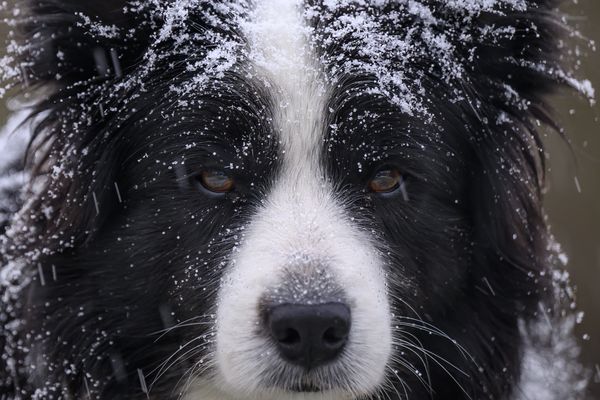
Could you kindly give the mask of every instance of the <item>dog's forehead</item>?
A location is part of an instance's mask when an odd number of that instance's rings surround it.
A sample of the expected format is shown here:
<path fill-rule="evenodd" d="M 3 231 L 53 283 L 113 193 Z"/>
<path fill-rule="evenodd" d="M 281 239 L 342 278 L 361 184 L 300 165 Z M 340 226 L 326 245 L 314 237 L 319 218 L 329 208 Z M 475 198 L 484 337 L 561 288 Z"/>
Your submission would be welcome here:
<path fill-rule="evenodd" d="M 287 0 L 259 1 L 244 27 L 244 32 L 247 36 L 250 47 L 249 54 L 249 63 L 266 82 L 273 107 L 274 128 L 281 141 L 289 165 L 303 164 L 307 155 L 317 155 L 317 147 L 321 141 L 323 116 L 328 88 L 310 42 L 311 31 L 305 20 L 299 3 Z"/>
<path fill-rule="evenodd" d="M 397 55 L 385 51 L 384 42 L 393 47 L 398 45 L 398 39 L 384 24 L 392 22 L 381 16 L 383 4 L 375 2 L 366 8 L 361 2 L 330 2 L 287 0 L 257 1 L 239 27 L 247 45 L 243 51 L 243 69 L 252 73 L 246 75 L 268 88 L 265 92 L 273 110 L 273 127 L 283 146 L 286 160 L 292 165 L 298 165 L 305 161 L 315 162 L 324 140 L 348 142 L 357 139 L 362 142 L 374 139 L 380 131 L 390 132 L 392 123 L 397 128 L 408 123 L 419 105 L 412 94 L 398 92 L 399 87 L 408 88 L 403 81 L 408 74 L 391 71 L 385 76 L 381 75 L 384 63 L 389 68 Z M 340 121 L 345 125 L 343 129 L 337 129 Z M 380 46 L 379 51 L 372 46 Z M 394 86 L 394 94 L 389 86 Z"/>
<path fill-rule="evenodd" d="M 421 121 L 433 121 L 440 102 L 458 104 L 473 96 L 472 68 L 477 62 L 478 50 L 485 47 L 504 49 L 515 31 L 503 19 L 497 27 L 493 21 L 501 16 L 500 10 L 518 10 L 520 2 L 506 0 L 484 1 L 417 1 L 403 2 L 347 0 L 338 2 L 325 0 L 233 0 L 215 3 L 207 0 L 189 0 L 178 2 L 140 2 L 126 10 L 129 16 L 140 22 L 139 27 L 122 33 L 124 47 L 141 48 L 140 61 L 127 71 L 111 91 L 89 93 L 91 97 L 98 96 L 107 104 L 129 90 L 147 93 L 150 86 L 142 82 L 164 82 L 166 103 L 179 102 L 188 98 L 202 99 L 190 105 L 199 109 L 205 106 L 202 102 L 206 97 L 222 97 L 224 92 L 239 97 L 239 102 L 265 95 L 263 103 L 270 103 L 277 112 L 292 108 L 305 115 L 286 115 L 285 122 L 314 126 L 304 135 L 290 134 L 284 139 L 303 137 L 316 140 L 314 123 L 330 123 L 331 115 L 365 97 L 376 98 L 391 111 Z M 111 28 L 85 21 L 85 29 L 94 35 L 105 35 Z M 494 70 L 488 70 L 476 77 L 487 85 L 495 85 Z M 267 89 L 259 91 L 238 90 L 242 80 Z M 499 100 L 509 106 L 523 101 L 516 94 Z M 275 126 L 278 131 L 292 132 L 291 127 Z M 506 93 L 515 93 L 503 79 Z M 141 47 L 140 40 L 145 28 L 148 32 Z M 298 101 L 291 104 L 287 95 Z M 171 120 L 180 116 L 171 112 Z M 364 109 L 364 104 L 354 108 Z"/>
<path fill-rule="evenodd" d="M 210 56 L 227 61 L 215 71 L 207 64 L 197 70 L 189 66 L 186 79 L 171 85 L 184 97 L 204 99 L 198 110 L 203 120 L 190 119 L 203 127 L 204 116 L 213 108 L 210 121 L 225 128 L 209 129 L 209 133 L 225 135 L 233 146 L 243 145 L 279 147 L 284 156 L 279 159 L 291 165 L 317 165 L 325 153 L 325 159 L 345 157 L 354 164 L 351 153 L 358 152 L 374 160 L 382 158 L 381 150 L 390 144 L 411 146 L 423 138 L 423 120 L 416 109 L 422 106 L 422 99 L 417 101 L 415 96 L 427 96 L 420 88 L 403 95 L 400 90 L 410 90 L 406 79 L 419 67 L 413 64 L 400 73 L 392 69 L 400 53 L 385 50 L 384 42 L 390 48 L 405 43 L 402 28 L 411 26 L 411 14 L 400 4 L 393 5 L 390 19 L 383 3 L 375 2 L 367 6 L 359 2 L 328 2 L 293 0 L 262 0 L 252 3 L 234 2 L 210 13 L 214 18 L 210 24 L 215 32 L 220 28 L 221 34 L 210 34 L 206 38 L 212 40 Z M 256 123 L 262 123 L 268 133 L 257 135 L 257 130 L 238 121 L 248 121 L 247 115 Z M 429 120 L 428 140 L 437 140 L 439 129 Z M 203 84 L 211 86 L 213 90 L 200 90 Z M 416 60 L 412 58 L 402 63 L 405 67 Z M 247 114 L 238 116 L 241 104 Z M 391 17 L 398 25 L 391 30 Z M 193 20 L 201 16 L 192 14 L 188 18 Z M 212 100 L 218 103 L 218 107 L 213 107 Z M 228 130 L 226 124 L 236 125 Z"/>

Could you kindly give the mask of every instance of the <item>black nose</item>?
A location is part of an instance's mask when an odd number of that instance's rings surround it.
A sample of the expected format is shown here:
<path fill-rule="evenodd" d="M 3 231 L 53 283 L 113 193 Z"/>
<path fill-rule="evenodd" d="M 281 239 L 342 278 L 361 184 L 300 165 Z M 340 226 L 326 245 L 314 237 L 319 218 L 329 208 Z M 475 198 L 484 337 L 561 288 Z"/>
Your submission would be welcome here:
<path fill-rule="evenodd" d="M 310 305 L 284 304 L 272 308 L 267 315 L 267 323 L 271 334 L 274 339 L 283 358 L 294 364 L 310 369 L 327 363 L 335 359 L 341 352 L 347 341 L 350 329 L 351 319 L 349 307 L 342 303 L 326 303 L 328 304 Z"/>

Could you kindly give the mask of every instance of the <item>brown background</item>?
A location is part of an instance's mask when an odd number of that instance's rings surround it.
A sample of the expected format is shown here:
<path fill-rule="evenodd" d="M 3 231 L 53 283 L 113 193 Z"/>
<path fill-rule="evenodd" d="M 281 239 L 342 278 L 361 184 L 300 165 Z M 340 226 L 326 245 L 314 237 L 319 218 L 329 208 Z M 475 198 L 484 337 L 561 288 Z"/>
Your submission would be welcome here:
<path fill-rule="evenodd" d="M 577 290 L 579 308 L 585 312 L 586 317 L 578 329 L 578 337 L 583 346 L 582 357 L 587 364 L 595 370 L 595 381 L 592 385 L 594 397 L 600 399 L 600 105 L 590 106 L 589 102 L 566 91 L 554 97 L 552 101 L 560 121 L 565 128 L 570 146 L 551 132 L 547 132 L 546 141 L 549 154 L 546 208 L 553 231 L 571 260 L 568 267 Z M 600 48 L 600 0 L 568 0 L 563 8 L 571 25 L 577 27 L 582 36 L 597 43 Z M 591 51 L 585 40 L 571 39 L 588 55 L 582 59 L 578 76 L 592 81 L 600 104 L 600 51 Z M 6 113 L 0 102 L 0 124 L 5 119 Z M 579 193 L 575 180 L 576 176 L 581 189 Z M 0 38 L 5 36 L 0 30 Z"/>
<path fill-rule="evenodd" d="M 587 101 L 569 93 L 564 93 L 553 98 L 553 104 L 569 139 L 570 146 L 549 131 L 546 141 L 549 154 L 549 173 L 547 185 L 546 208 L 553 232 L 569 257 L 568 269 L 577 288 L 578 306 L 585 314 L 584 322 L 578 327 L 578 335 L 583 346 L 582 357 L 595 371 L 595 381 L 592 385 L 594 397 L 600 399 L 600 117 L 600 105 L 591 106 Z M 570 24 L 578 28 L 581 35 L 600 46 L 600 0 L 571 0 L 562 8 L 569 16 Z M 584 41 L 573 39 L 588 55 L 583 58 L 578 76 L 591 80 L 596 90 L 596 98 L 600 104 L 600 48 L 596 51 L 591 51 Z M 577 188 L 575 177 L 580 181 L 581 193 Z M 589 334 L 589 339 L 583 340 L 585 334 Z"/>

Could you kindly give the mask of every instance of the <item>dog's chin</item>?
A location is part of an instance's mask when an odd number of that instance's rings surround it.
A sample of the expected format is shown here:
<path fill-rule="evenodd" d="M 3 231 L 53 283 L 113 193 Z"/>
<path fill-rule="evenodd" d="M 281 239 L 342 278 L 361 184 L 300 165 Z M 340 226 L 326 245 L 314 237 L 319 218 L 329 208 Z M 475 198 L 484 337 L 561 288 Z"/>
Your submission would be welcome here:
<path fill-rule="evenodd" d="M 351 400 L 356 399 L 356 395 L 342 390 L 323 390 L 318 386 L 311 384 L 304 384 L 285 389 L 274 388 L 262 389 L 258 389 L 250 391 L 239 388 L 223 388 L 223 386 L 204 380 L 199 380 L 190 385 L 182 398 L 184 400 Z"/>
<path fill-rule="evenodd" d="M 323 392 L 323 389 L 319 386 L 312 384 L 301 384 L 291 388 L 290 391 L 300 393 L 319 393 Z"/>

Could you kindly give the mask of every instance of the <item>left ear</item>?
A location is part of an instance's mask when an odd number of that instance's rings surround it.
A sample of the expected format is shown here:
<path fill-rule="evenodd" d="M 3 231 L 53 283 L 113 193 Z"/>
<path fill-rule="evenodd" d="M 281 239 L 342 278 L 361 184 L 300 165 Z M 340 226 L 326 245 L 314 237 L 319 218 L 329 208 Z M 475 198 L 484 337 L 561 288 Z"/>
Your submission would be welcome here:
<path fill-rule="evenodd" d="M 475 257 L 479 258 L 475 263 L 476 267 L 471 270 L 475 284 L 480 285 L 487 280 L 494 288 L 496 296 L 516 302 L 519 308 L 525 307 L 532 312 L 536 311 L 539 297 L 531 293 L 539 287 L 537 281 L 544 278 L 544 272 L 547 268 L 546 251 L 548 235 L 541 204 L 541 187 L 543 179 L 543 165 L 540 153 L 536 145 L 531 143 L 531 136 L 536 134 L 522 127 L 507 124 L 490 128 L 483 138 L 473 143 L 475 157 L 473 161 L 470 192 L 471 204 L 471 216 L 473 223 L 473 240 L 476 248 Z"/>
<path fill-rule="evenodd" d="M 523 2 L 522 6 L 507 7 L 503 12 L 483 13 L 473 23 L 483 27 L 493 27 L 495 40 L 479 43 L 472 49 L 464 49 L 466 58 L 469 52 L 473 62 L 472 70 L 465 76 L 469 106 L 465 111 L 468 127 L 484 127 L 480 131 L 469 133 L 474 159 L 471 194 L 475 246 L 486 250 L 480 254 L 479 265 L 488 266 L 472 271 L 479 285 L 482 279 L 495 280 L 499 291 L 503 288 L 517 288 L 516 292 L 502 294 L 532 312 L 536 312 L 540 295 L 533 293 L 540 285 L 535 282 L 549 278 L 544 272 L 549 266 L 547 259 L 548 234 L 542 208 L 542 189 L 544 182 L 544 148 L 538 131 L 540 122 L 555 127 L 545 96 L 569 82 L 568 74 L 561 68 L 561 38 L 567 31 L 556 18 L 557 0 L 533 0 Z"/>

